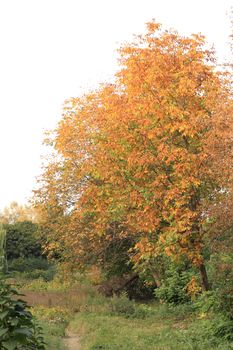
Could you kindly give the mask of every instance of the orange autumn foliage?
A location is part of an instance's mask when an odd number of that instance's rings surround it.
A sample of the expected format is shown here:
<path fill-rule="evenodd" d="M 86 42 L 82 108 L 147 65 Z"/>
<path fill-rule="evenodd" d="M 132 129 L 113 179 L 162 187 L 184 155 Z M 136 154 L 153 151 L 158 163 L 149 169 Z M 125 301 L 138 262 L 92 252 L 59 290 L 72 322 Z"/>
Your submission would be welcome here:
<path fill-rule="evenodd" d="M 106 233 L 113 223 L 120 223 L 124 229 L 116 231 L 118 236 L 137 235 L 136 255 L 138 260 L 145 254 L 159 254 L 164 253 L 175 258 L 185 256 L 196 266 L 203 264 L 203 237 L 210 207 L 218 196 L 222 196 L 230 189 L 232 181 L 232 139 L 233 131 L 232 98 L 228 75 L 218 72 L 212 52 L 205 49 L 205 42 L 203 37 L 199 35 L 184 37 L 173 31 L 162 31 L 159 24 L 152 22 L 147 25 L 147 33 L 138 37 L 135 41 L 120 48 L 119 70 L 114 83 L 101 86 L 98 90 L 79 98 L 71 98 L 65 104 L 63 117 L 55 131 L 52 141 L 56 155 L 55 160 L 48 164 L 42 178 L 41 186 L 36 195 L 38 203 L 47 211 L 58 206 L 66 219 L 66 225 L 60 237 L 61 241 L 76 253 L 77 259 L 86 254 L 89 249 L 97 253 L 110 237 Z M 154 243 L 144 238 L 154 232 Z"/>

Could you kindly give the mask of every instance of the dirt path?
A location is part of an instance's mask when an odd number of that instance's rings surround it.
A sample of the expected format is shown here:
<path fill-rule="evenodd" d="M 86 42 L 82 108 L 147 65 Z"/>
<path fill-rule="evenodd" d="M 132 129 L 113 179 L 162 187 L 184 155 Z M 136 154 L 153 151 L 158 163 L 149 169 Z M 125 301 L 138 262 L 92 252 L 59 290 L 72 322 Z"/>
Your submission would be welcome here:
<path fill-rule="evenodd" d="M 64 338 L 64 343 L 69 350 L 81 350 L 80 345 L 79 338 L 80 337 L 75 334 L 71 333 L 68 330 L 67 332 L 67 336 L 68 337 Z"/>
<path fill-rule="evenodd" d="M 70 306 L 70 301 L 74 298 L 81 295 L 75 290 L 74 292 L 73 290 L 66 292 L 58 292 L 50 291 L 52 292 L 44 291 L 29 291 L 25 290 L 27 291 L 22 291 L 23 295 L 22 299 L 28 302 L 32 306 L 41 305 L 48 308 L 54 306 Z M 66 335 L 63 339 L 64 344 L 68 350 L 81 350 L 80 341 L 80 337 L 76 334 L 73 333 L 66 329 Z"/>

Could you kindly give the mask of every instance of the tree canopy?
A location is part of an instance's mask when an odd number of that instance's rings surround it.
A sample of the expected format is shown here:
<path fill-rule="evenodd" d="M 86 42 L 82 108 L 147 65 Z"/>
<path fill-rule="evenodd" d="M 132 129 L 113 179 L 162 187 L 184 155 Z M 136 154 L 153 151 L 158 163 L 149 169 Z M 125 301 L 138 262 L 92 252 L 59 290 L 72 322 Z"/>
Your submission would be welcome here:
<path fill-rule="evenodd" d="M 51 241 L 47 249 L 62 249 L 68 257 L 83 265 L 94 263 L 105 264 L 106 252 L 113 243 L 119 244 L 119 255 L 121 246 L 127 247 L 127 259 L 136 266 L 145 265 L 152 266 L 153 274 L 157 272 L 156 262 L 163 254 L 176 261 L 184 259 L 200 270 L 202 289 L 209 289 L 205 266 L 206 241 L 210 240 L 216 229 L 216 217 L 221 228 L 232 223 L 232 216 L 220 215 L 222 202 L 229 206 L 232 198 L 232 154 L 233 116 L 230 74 L 218 68 L 213 51 L 206 49 L 205 39 L 200 35 L 184 37 L 173 31 L 163 31 L 159 24 L 152 22 L 147 24 L 147 32 L 119 49 L 119 69 L 113 83 L 104 84 L 98 89 L 79 98 L 72 98 L 66 101 L 62 119 L 49 141 L 55 153 L 46 166 L 40 180 L 40 187 L 35 193 L 35 203 L 42 210 L 44 221 L 49 228 Z"/>

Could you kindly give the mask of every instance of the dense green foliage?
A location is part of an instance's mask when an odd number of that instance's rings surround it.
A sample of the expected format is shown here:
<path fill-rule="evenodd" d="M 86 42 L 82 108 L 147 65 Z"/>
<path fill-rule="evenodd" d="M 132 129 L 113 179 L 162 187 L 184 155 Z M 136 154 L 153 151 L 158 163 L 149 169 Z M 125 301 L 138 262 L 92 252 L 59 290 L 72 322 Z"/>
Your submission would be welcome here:
<path fill-rule="evenodd" d="M 34 279 L 41 278 L 47 281 L 52 280 L 54 276 L 56 271 L 56 267 L 55 265 L 44 258 L 39 257 L 25 258 L 19 257 L 21 258 L 11 260 L 9 263 L 9 272 L 15 276 L 19 275 L 24 278 L 29 279 Z"/>
<path fill-rule="evenodd" d="M 30 311 L 29 311 L 27 303 L 19 298 L 20 294 L 13 288 L 8 284 L 1 277 L 0 284 L 0 348 L 3 350 L 45 350 L 45 345 L 41 331 L 40 327 L 37 326 Z"/>
<path fill-rule="evenodd" d="M 42 241 L 38 234 L 38 225 L 32 222 L 28 221 L 22 222 L 17 222 L 13 224 L 7 224 L 4 226 L 6 231 L 6 252 L 8 260 L 16 259 L 20 257 L 27 258 L 32 257 L 36 257 L 41 256 L 42 252 Z"/>
<path fill-rule="evenodd" d="M 6 272 L 7 268 L 6 250 L 6 231 L 1 224 L 0 229 L 0 272 Z"/>
<path fill-rule="evenodd" d="M 7 231 L 1 228 L 0 237 L 0 269 L 1 273 L 0 278 L 0 346 L 1 350 L 45 350 L 45 344 L 40 327 L 36 323 L 32 315 L 26 302 L 20 298 L 21 294 L 8 283 L 7 283 L 4 275 L 6 263 L 6 243 Z M 15 248 L 17 254 L 17 246 L 12 245 L 11 249 Z M 27 242 L 27 248 L 32 243 L 31 241 Z M 26 237 L 22 237 L 21 241 L 26 240 L 27 234 Z M 20 253 L 23 251 L 20 248 Z M 21 234 L 23 236 L 22 231 Z"/>
<path fill-rule="evenodd" d="M 193 272 L 189 271 L 182 271 L 180 272 L 174 269 L 173 268 L 173 272 L 169 271 L 170 272 L 166 274 L 166 278 L 162 284 L 160 288 L 156 289 L 155 292 L 156 297 L 163 301 L 168 303 L 171 304 L 182 304 L 187 302 L 190 301 L 190 297 L 187 293 L 186 291 L 186 287 L 191 278 Z"/>

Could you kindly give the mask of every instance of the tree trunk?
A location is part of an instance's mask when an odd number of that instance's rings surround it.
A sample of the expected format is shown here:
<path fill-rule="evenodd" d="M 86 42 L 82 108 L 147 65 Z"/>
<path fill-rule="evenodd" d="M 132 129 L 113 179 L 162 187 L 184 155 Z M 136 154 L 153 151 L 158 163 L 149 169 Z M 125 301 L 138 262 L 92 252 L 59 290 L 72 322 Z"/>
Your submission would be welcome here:
<path fill-rule="evenodd" d="M 201 282 L 202 288 L 203 291 L 207 291 L 210 290 L 210 286 L 209 283 L 206 269 L 204 263 L 202 263 L 201 265 L 200 263 L 199 270 L 201 278 Z"/>

